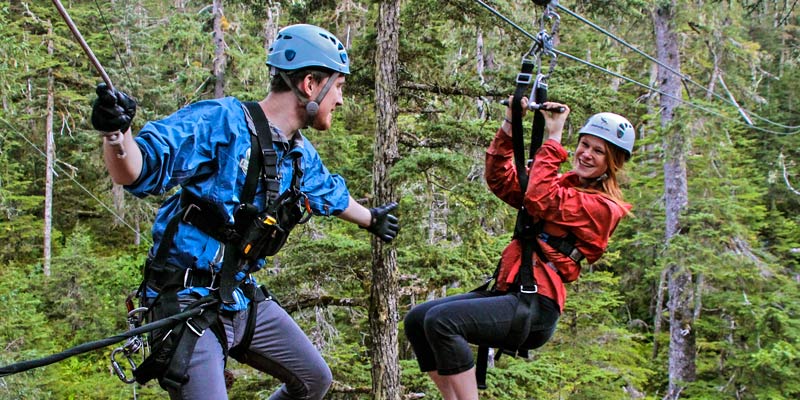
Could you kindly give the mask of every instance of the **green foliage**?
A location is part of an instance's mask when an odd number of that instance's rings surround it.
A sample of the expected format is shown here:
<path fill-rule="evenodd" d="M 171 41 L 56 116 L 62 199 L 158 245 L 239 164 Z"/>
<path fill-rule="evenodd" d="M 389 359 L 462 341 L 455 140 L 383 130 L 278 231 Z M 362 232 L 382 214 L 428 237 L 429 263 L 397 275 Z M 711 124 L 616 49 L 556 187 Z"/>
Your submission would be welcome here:
<path fill-rule="evenodd" d="M 632 119 L 640 136 L 622 188 L 634 212 L 619 225 L 603 259 L 584 269 L 581 280 L 568 286 L 568 301 L 554 338 L 526 360 L 503 357 L 491 371 L 483 398 L 592 399 L 661 398 L 668 383 L 668 322 L 655 313 L 663 269 L 670 264 L 685 267 L 697 285 L 697 381 L 686 384 L 685 398 L 787 399 L 800 397 L 797 276 L 800 271 L 800 198 L 797 194 L 798 135 L 778 135 L 745 127 L 714 74 L 720 71 L 732 96 L 749 111 L 757 126 L 790 131 L 767 121 L 779 121 L 789 128 L 798 124 L 798 14 L 778 2 L 679 2 L 675 10 L 683 73 L 701 85 L 686 82 L 685 98 L 714 113 L 680 107 L 672 125 L 661 129 L 653 94 L 643 87 L 560 56 L 550 82 L 549 97 L 573 108 L 564 137 L 567 148 L 575 143 L 577 128 L 591 113 L 616 111 Z M 0 7 L 0 151 L 0 260 L 6 267 L 0 271 L 0 364 L 32 359 L 126 329 L 122 300 L 141 280 L 140 266 L 147 247 L 131 246 L 140 233 L 146 236 L 159 199 L 124 198 L 123 204 L 112 206 L 111 186 L 98 151 L 99 139 L 88 123 L 97 75 L 53 7 L 47 2 L 5 2 Z M 424 84 L 432 90 L 399 90 L 399 157 L 388 170 L 398 198 L 402 230 L 396 242 L 400 286 L 400 319 L 411 305 L 426 298 L 469 291 L 491 272 L 510 237 L 515 211 L 490 194 L 483 180 L 484 153 L 505 110 L 490 93 L 511 93 L 521 57 L 530 47 L 531 40 L 472 1 L 402 1 L 399 85 Z M 278 25 L 302 22 L 321 24 L 348 41 L 353 73 L 347 77 L 345 104 L 337 108 L 333 130 L 305 132 L 331 170 L 346 178 L 353 197 L 371 206 L 375 119 L 374 86 L 377 2 L 241 0 L 225 2 L 226 94 L 245 100 L 263 99 L 268 87 L 264 39 L 268 15 L 279 16 Z M 212 97 L 214 44 L 206 3 L 145 2 L 68 3 L 70 14 L 115 83 L 140 101 L 134 130 L 191 102 Z M 371 251 L 369 233 L 333 218 L 316 218 L 293 233 L 291 242 L 257 274 L 286 304 L 322 296 L 367 300 L 370 291 Z M 332 366 L 337 387 L 368 387 L 371 382 L 367 312 L 364 307 L 315 307 L 290 310 Z M 127 398 L 132 390 L 108 373 L 108 348 L 4 379 L 0 398 Z M 557 49 L 652 86 L 652 62 L 563 12 Z M 663 2 L 630 1 L 579 1 L 563 4 L 651 55 L 655 53 L 651 12 Z M 679 235 L 664 244 L 663 137 L 674 128 L 686 144 L 688 201 Z M 44 137 L 48 78 L 51 72 L 55 82 L 56 173 L 51 276 L 42 275 L 44 174 Z M 238 379 L 230 398 L 267 398 L 279 382 L 232 361 Z M 418 368 L 401 332 L 400 363 L 405 390 L 436 398 L 434 385 Z M 530 2 L 487 2 L 531 33 L 537 33 L 541 8 Z M 164 397 L 157 385 L 136 389 L 141 398 Z M 477 34 L 483 37 L 484 71 L 477 75 Z M 720 96 L 706 96 L 705 87 L 713 87 Z M 656 318 L 663 319 L 660 333 L 653 330 Z M 330 398 L 360 397 L 336 392 Z"/>

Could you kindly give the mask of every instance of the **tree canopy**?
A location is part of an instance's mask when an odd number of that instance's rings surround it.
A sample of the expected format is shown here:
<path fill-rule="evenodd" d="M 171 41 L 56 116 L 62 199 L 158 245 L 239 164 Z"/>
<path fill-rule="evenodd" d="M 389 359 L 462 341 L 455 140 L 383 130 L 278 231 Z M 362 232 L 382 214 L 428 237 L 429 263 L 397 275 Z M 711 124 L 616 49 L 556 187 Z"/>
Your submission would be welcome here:
<path fill-rule="evenodd" d="M 565 131 L 565 148 L 575 146 L 578 129 L 588 116 L 606 110 L 627 116 L 639 135 L 622 191 L 634 212 L 619 225 L 604 258 L 583 268 L 581 279 L 568 285 L 567 305 L 554 338 L 528 360 L 503 356 L 489 371 L 485 399 L 661 399 L 669 386 L 668 330 L 669 316 L 663 272 L 668 265 L 680 265 L 694 276 L 694 325 L 687 327 L 696 336 L 696 379 L 686 383 L 681 398 L 791 399 L 800 396 L 800 172 L 800 13 L 793 2 L 770 0 L 704 1 L 559 1 L 558 60 L 549 79 L 549 99 L 569 104 L 573 111 Z M 37 357 L 126 330 L 124 299 L 140 282 L 153 216 L 162 198 L 116 200 L 101 158 L 101 139 L 88 122 L 99 77 L 49 0 L 0 1 L 0 217 L 0 347 L 0 366 Z M 401 318 L 414 303 L 473 289 L 491 274 L 511 234 L 516 212 L 491 194 L 483 180 L 484 154 L 506 111 L 498 102 L 512 94 L 521 60 L 539 31 L 543 7 L 527 1 L 402 0 L 399 15 L 397 158 L 387 171 L 398 199 L 402 230 L 395 244 L 399 277 L 399 313 Z M 331 130 L 306 132 L 330 170 L 345 177 L 354 198 L 366 202 L 374 195 L 372 186 L 376 117 L 376 43 L 380 1 L 232 0 L 224 1 L 225 95 L 256 101 L 266 96 L 270 79 L 264 51 L 276 28 L 299 22 L 323 25 L 346 44 L 353 68 Z M 135 97 L 139 105 L 133 131 L 192 102 L 214 97 L 214 16 L 207 1 L 112 0 L 107 2 L 73 1 L 64 4 L 116 87 Z M 330 398 L 369 398 L 372 345 L 366 303 L 371 287 L 371 249 L 368 233 L 334 218 L 315 218 L 292 233 L 290 243 L 255 277 L 270 288 L 322 352 L 335 376 Z M 109 348 L 0 380 L 1 398 L 120 398 L 162 395 L 157 385 L 128 387 L 109 372 Z M 671 123 L 662 127 L 657 62 L 652 12 L 670 6 L 681 60 L 681 98 Z M 55 148 L 52 275 L 42 273 L 47 72 L 54 76 Z M 684 146 L 688 201 L 677 233 L 666 242 L 665 139 L 676 136 Z M 437 396 L 433 384 L 419 370 L 403 334 L 398 340 L 403 395 Z M 278 382 L 232 360 L 228 366 L 237 377 L 230 398 L 266 398 Z M 480 3 L 488 5 L 517 25 L 499 18 Z"/>

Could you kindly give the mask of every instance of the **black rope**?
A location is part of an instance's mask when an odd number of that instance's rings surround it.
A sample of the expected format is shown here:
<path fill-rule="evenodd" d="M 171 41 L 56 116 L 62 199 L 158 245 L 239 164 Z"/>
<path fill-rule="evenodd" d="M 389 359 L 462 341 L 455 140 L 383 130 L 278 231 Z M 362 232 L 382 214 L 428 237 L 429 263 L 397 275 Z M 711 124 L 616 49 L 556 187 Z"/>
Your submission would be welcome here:
<path fill-rule="evenodd" d="M 119 334 L 95 341 L 85 343 L 55 354 L 35 360 L 24 361 L 6 366 L 0 368 L 0 378 L 58 362 L 70 357 L 108 346 L 121 341 L 125 339 L 155 330 L 176 325 L 202 313 L 205 307 L 211 306 L 217 304 L 218 300 L 212 300 L 207 303 L 198 307 L 185 311 Z"/>

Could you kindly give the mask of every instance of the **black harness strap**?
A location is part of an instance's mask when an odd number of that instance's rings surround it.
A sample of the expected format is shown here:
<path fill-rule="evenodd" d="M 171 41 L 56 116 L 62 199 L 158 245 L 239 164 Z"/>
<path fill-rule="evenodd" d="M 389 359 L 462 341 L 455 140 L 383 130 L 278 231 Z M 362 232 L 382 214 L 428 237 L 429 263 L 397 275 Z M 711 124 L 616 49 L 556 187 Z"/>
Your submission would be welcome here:
<path fill-rule="evenodd" d="M 262 171 L 266 182 L 268 210 L 277 206 L 278 193 L 280 189 L 280 180 L 277 167 L 277 154 L 273 147 L 268 121 L 260 106 L 254 102 L 246 102 L 245 104 L 250 114 L 257 132 L 258 141 L 251 141 L 251 159 L 257 154 L 261 154 L 261 163 L 264 167 Z M 265 288 L 251 284 L 241 285 L 244 294 L 250 301 L 248 308 L 248 318 L 246 324 L 245 332 L 241 341 L 229 350 L 230 356 L 241 362 L 245 362 L 247 357 L 247 350 L 250 346 L 254 334 L 257 309 L 257 303 L 267 300 L 271 300 L 272 296 L 267 293 Z M 295 159 L 292 187 L 299 187 L 299 176 L 303 176 L 299 163 L 299 158 Z M 251 168 L 254 163 L 250 162 L 247 180 L 251 179 Z M 251 200 L 253 195 L 244 190 L 242 195 L 243 199 L 247 194 Z M 250 186 L 246 185 L 245 189 Z"/>
<path fill-rule="evenodd" d="M 506 340 L 518 346 L 526 339 L 530 326 L 531 313 L 530 304 L 539 304 L 530 300 L 527 292 L 536 293 L 538 289 L 531 270 L 532 268 L 533 241 L 527 240 L 532 233 L 533 223 L 532 218 L 523 207 L 518 213 L 515 229 L 514 238 L 519 239 L 522 244 L 522 263 L 517 278 L 520 289 L 520 299 L 511 328 Z M 516 87 L 511 105 L 512 115 L 512 138 L 515 166 L 521 192 L 524 196 L 528 182 L 527 166 L 525 155 L 522 110 L 522 99 L 534 78 L 533 72 L 536 65 L 531 59 L 523 58 L 521 70 L 516 79 Z M 476 378 L 478 389 L 486 389 L 486 376 L 488 360 L 488 346 L 480 345 L 478 351 L 478 357 L 476 367 Z M 544 124 L 542 119 L 540 133 L 539 144 L 543 135 Z M 536 136 L 537 128 L 535 117 L 532 135 Z M 531 143 L 532 148 L 531 159 L 536 152 Z M 495 272 L 495 278 L 499 269 L 499 265 Z M 535 136 L 532 142 L 537 142 Z"/>
<path fill-rule="evenodd" d="M 223 303 L 235 303 L 232 294 L 237 285 L 235 277 L 240 267 L 240 255 L 235 244 L 240 238 L 236 225 L 229 225 L 227 217 L 219 213 L 214 205 L 184 190 L 181 194 L 181 210 L 169 221 L 154 256 L 146 263 L 144 283 L 160 292 L 150 309 L 160 308 L 155 319 L 161 319 L 181 312 L 177 293 L 185 287 L 205 287 L 216 290 L 215 284 L 220 284 L 216 295 L 207 296 L 189 305 L 186 309 L 206 306 L 210 301 L 216 301 L 217 295 Z M 142 384 L 157 377 L 162 388 L 178 388 L 187 382 L 186 371 L 197 341 L 206 329 L 212 329 L 222 346 L 226 357 L 228 353 L 226 336 L 218 320 L 219 306 L 204 308 L 200 314 L 168 332 L 152 335 L 159 339 L 151 355 L 133 371 L 137 381 Z M 167 261 L 169 250 L 174 245 L 174 237 L 181 222 L 192 225 L 224 244 L 223 266 L 219 275 L 209 272 L 169 265 Z M 271 134 L 259 134 L 258 140 L 251 140 L 251 155 L 240 199 L 242 205 L 252 203 L 258 186 L 259 172 L 264 164 L 268 202 L 276 198 L 281 185 L 277 175 L 277 155 L 272 146 Z M 269 126 L 257 103 L 245 103 L 254 119 L 256 126 Z M 262 143 L 269 151 L 261 152 Z"/>
<path fill-rule="evenodd" d="M 257 287 L 252 284 L 247 284 L 242 286 L 244 295 L 250 300 L 248 307 L 248 317 L 244 334 L 240 342 L 229 350 L 229 355 L 241 363 L 247 363 L 247 351 L 251 344 L 255 329 L 255 322 L 257 314 L 257 304 L 266 300 L 273 300 L 272 295 L 262 286 Z"/>
<path fill-rule="evenodd" d="M 189 378 L 186 372 L 197 342 L 206 330 L 218 321 L 218 307 L 203 309 L 198 316 L 189 319 L 184 322 L 176 333 L 174 329 L 168 335 L 176 334 L 177 342 L 173 350 L 173 355 L 164 374 L 159 379 L 159 383 L 162 388 L 177 390 L 184 384 L 188 382 Z M 214 296 L 207 296 L 186 307 L 189 309 L 199 307 L 208 302 L 215 301 Z"/>
<path fill-rule="evenodd" d="M 504 349 L 498 352 L 497 357 L 504 351 L 512 351 L 516 354 L 523 350 L 519 349 L 529 334 L 532 317 L 538 313 L 538 302 L 535 298 L 538 288 L 533 272 L 533 252 L 543 255 L 538 247 L 537 236 L 541 233 L 542 223 L 534 223 L 533 218 L 523 206 L 518 212 L 515 228 L 514 237 L 521 243 L 522 249 L 520 270 L 515 278 L 519 291 L 515 294 L 519 299 L 512 325 L 505 341 L 513 346 L 513 349 Z M 526 193 L 529 177 L 526 169 L 531 165 L 537 151 L 543 142 L 545 122 L 544 117 L 539 111 L 535 113 L 532 127 L 529 154 L 530 164 L 525 157 L 525 151 L 521 101 L 527 89 L 534 80 L 533 72 L 536 64 L 528 58 L 523 58 L 521 70 L 516 79 L 517 84 L 511 105 L 512 113 L 512 138 L 515 167 L 522 196 Z M 476 378 L 479 389 L 485 389 L 488 352 L 488 346 L 479 346 L 479 350 L 476 371 Z M 547 87 L 537 77 L 534 89 L 534 97 L 528 100 L 534 104 L 541 104 L 546 101 Z"/>
<path fill-rule="evenodd" d="M 571 234 L 564 238 L 554 237 L 543 232 L 543 221 L 534 222 L 532 217 L 523 206 L 518 213 L 513 238 L 518 240 L 522 246 L 521 263 L 515 282 L 518 292 L 514 293 L 519 299 L 512 325 L 504 341 L 512 348 L 498 350 L 495 356 L 496 360 L 504 353 L 527 357 L 528 349 L 521 348 L 530 333 L 530 327 L 533 316 L 539 314 L 538 310 L 539 304 L 536 298 L 538 287 L 533 270 L 533 254 L 546 263 L 547 259 L 539 244 L 537 239 L 541 239 L 577 263 L 584 258 L 574 245 L 575 237 Z M 512 103 L 512 138 L 515 166 L 521 191 L 524 197 L 528 184 L 527 166 L 532 166 L 536 153 L 543 143 L 545 120 L 542 112 L 536 112 L 533 119 L 528 162 L 525 157 L 525 153 L 521 99 L 532 80 L 534 63 L 527 59 L 523 59 L 522 67 L 517 79 L 517 85 Z M 479 389 L 485 389 L 488 358 L 488 346 L 479 346 L 476 370 L 476 380 Z M 537 77 L 534 86 L 532 104 L 540 105 L 547 101 L 547 86 L 542 77 Z M 484 290 L 488 286 L 488 282 L 475 290 Z M 499 273 L 499 264 L 494 274 L 495 279 Z"/>
<path fill-rule="evenodd" d="M 258 179 L 257 171 L 261 170 L 263 174 L 267 196 L 267 204 L 271 205 L 277 197 L 280 189 L 280 181 L 277 168 L 277 153 L 274 149 L 268 121 L 260 106 L 257 102 L 244 102 L 256 129 L 256 140 L 251 140 L 251 153 L 246 184 L 240 199 L 240 204 L 250 204 L 253 200 Z M 223 265 L 220 273 L 221 277 L 219 294 L 221 301 L 225 304 L 236 304 L 233 293 L 239 284 L 235 276 L 241 271 L 242 259 L 238 247 L 232 243 L 226 243 L 224 251 Z"/>

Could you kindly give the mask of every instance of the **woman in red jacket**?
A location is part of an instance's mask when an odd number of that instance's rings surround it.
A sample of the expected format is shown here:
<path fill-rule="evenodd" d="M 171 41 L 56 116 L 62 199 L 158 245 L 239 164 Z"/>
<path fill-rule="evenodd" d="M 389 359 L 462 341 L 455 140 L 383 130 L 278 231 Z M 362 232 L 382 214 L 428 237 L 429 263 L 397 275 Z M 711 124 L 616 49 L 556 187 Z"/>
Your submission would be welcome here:
<path fill-rule="evenodd" d="M 507 108 L 506 117 L 486 153 L 486 180 L 493 193 L 514 208 L 523 208 L 537 221 L 543 221 L 543 231 L 547 237 L 558 238 L 570 235 L 574 238 L 574 247 L 590 264 L 599 259 L 607 248 L 608 241 L 618 223 L 632 208 L 623 201 L 617 177 L 624 163 L 630 158 L 635 136 L 633 127 L 627 119 L 611 112 L 593 115 L 580 130 L 572 171 L 559 175 L 559 166 L 567 160 L 567 151 L 561 146 L 562 131 L 570 110 L 566 105 L 545 102 L 545 108 L 564 107 L 563 113 L 544 111 L 546 139 L 536 154 L 525 194 L 521 191 L 514 162 L 510 120 L 512 111 Z M 529 334 L 521 346 L 507 342 L 519 301 L 517 277 L 521 265 L 522 247 L 519 239 L 513 239 L 503 252 L 494 288 L 438 299 L 415 306 L 405 318 L 405 332 L 415 352 L 421 371 L 428 373 L 446 400 L 473 400 L 478 398 L 473 357 L 469 344 L 508 349 L 534 349 L 546 343 L 554 332 L 566 298 L 565 282 L 575 281 L 581 272 L 579 262 L 557 250 L 540 237 L 537 241 L 544 257 L 533 254 L 533 274 L 539 291 L 534 296 L 536 315 L 532 315 Z M 522 99 L 522 109 L 527 111 L 527 99 Z"/>

